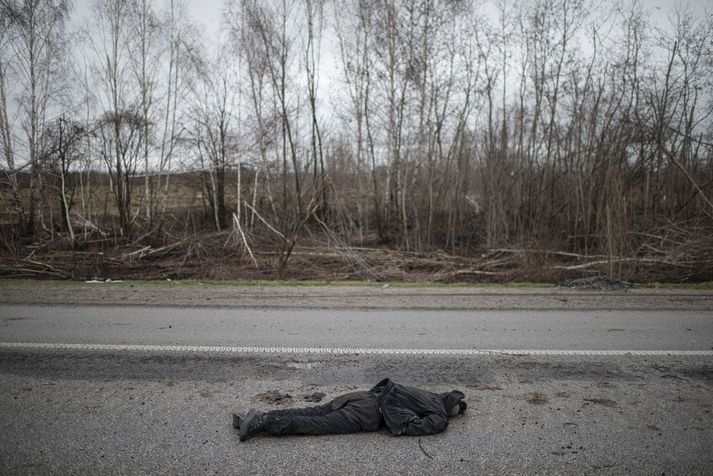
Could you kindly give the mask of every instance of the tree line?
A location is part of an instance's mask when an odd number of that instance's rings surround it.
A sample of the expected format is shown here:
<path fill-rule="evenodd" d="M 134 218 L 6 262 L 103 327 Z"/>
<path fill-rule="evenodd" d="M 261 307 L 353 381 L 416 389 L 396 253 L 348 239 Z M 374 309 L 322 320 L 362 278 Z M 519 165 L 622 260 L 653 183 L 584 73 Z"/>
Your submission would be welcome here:
<path fill-rule="evenodd" d="M 629 257 L 644 253 L 665 256 L 672 245 L 710 235 L 713 212 L 713 14 L 694 9 L 673 8 L 663 23 L 643 1 L 533 0 L 525 2 L 458 0 L 243 0 L 224 3 L 218 43 L 210 46 L 180 0 L 94 0 L 85 22 L 72 21 L 72 4 L 65 0 L 0 0 L 0 135 L 5 245 L 56 235 L 74 244 L 97 234 L 127 241 L 166 231 L 166 223 L 186 221 L 186 212 L 172 206 L 177 172 L 190 172 L 198 178 L 202 229 L 234 233 L 247 258 L 266 240 L 279 250 L 283 268 L 306 227 L 312 227 L 353 246 L 377 243 L 407 251 L 440 250 L 459 255 L 501 247 L 554 250 L 607 258 L 610 274 L 616 274 Z M 111 191 L 111 207 L 99 207 L 94 197 L 98 187 Z"/>

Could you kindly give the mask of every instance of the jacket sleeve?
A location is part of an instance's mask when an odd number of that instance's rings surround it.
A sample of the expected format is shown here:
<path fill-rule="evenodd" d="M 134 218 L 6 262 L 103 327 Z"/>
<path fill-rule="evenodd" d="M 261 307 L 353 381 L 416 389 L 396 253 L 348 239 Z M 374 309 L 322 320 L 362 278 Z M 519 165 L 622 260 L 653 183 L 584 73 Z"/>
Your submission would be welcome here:
<path fill-rule="evenodd" d="M 429 435 L 439 433 L 445 430 L 448 425 L 448 415 L 438 412 L 431 413 L 423 417 L 419 417 L 416 413 L 409 409 L 401 407 L 391 408 L 383 414 L 389 428 L 398 430 L 393 435 L 403 435 L 414 436 Z"/>

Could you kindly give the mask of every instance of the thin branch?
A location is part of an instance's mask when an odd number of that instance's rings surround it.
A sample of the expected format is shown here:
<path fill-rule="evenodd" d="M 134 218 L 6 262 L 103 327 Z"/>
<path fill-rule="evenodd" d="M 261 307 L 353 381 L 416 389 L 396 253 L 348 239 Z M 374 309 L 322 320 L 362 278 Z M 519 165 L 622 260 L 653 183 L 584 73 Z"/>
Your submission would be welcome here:
<path fill-rule="evenodd" d="M 244 201 L 245 206 L 247 206 L 258 218 L 262 223 L 266 225 L 269 229 L 275 233 L 283 239 L 285 239 L 285 235 L 270 225 L 251 205 L 246 202 L 248 201 Z"/>

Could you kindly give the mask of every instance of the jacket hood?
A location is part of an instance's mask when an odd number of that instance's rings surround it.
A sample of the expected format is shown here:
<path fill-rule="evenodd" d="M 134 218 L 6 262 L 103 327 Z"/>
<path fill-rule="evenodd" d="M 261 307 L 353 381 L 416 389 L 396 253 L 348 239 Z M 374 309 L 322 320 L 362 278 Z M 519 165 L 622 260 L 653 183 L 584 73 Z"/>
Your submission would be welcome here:
<path fill-rule="evenodd" d="M 453 390 L 450 392 L 446 392 L 439 395 L 448 415 L 451 411 L 459 402 L 465 398 L 464 393 L 458 390 Z M 380 400 L 385 395 L 391 392 L 395 384 L 390 378 L 384 378 L 371 388 L 371 391 L 375 393 Z"/>
<path fill-rule="evenodd" d="M 452 409 L 457 405 L 459 401 L 463 400 L 465 397 L 464 393 L 458 390 L 452 390 L 454 391 L 444 393 L 440 395 L 447 413 L 450 414 Z"/>

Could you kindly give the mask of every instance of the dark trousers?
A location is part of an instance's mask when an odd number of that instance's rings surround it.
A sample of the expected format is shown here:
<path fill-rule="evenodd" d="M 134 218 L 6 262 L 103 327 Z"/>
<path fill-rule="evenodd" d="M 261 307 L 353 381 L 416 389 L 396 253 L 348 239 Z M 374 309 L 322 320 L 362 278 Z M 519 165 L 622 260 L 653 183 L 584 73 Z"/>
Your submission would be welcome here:
<path fill-rule="evenodd" d="M 333 401 L 323 405 L 311 407 L 270 411 L 266 413 L 264 421 L 264 430 L 271 435 L 317 435 L 351 433 L 361 431 L 372 431 L 377 430 L 382 419 L 375 399 L 367 398 L 348 401 Z"/>

